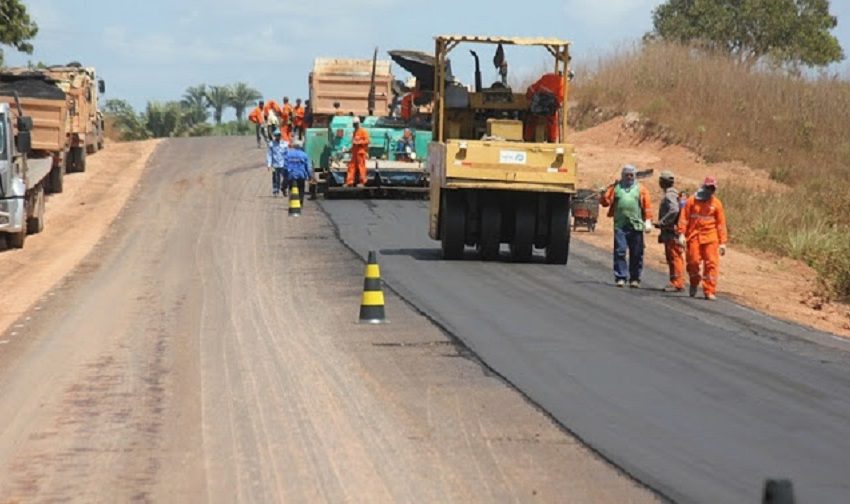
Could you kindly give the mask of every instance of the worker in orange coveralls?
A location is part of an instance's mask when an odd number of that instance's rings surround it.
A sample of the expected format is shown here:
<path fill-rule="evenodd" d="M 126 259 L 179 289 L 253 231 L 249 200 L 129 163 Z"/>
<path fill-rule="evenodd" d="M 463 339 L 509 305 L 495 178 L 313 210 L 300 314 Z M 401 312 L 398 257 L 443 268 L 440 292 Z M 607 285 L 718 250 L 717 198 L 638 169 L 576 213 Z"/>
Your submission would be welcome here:
<path fill-rule="evenodd" d="M 678 234 L 677 230 L 679 217 L 681 211 L 680 194 L 674 186 L 675 182 L 674 174 L 668 170 L 663 170 L 659 179 L 659 186 L 664 192 L 659 209 L 657 226 L 660 230 L 658 242 L 664 245 L 666 259 L 669 271 L 669 284 L 664 288 L 664 292 L 684 292 L 684 274 L 685 270 L 684 249 L 678 242 Z"/>
<path fill-rule="evenodd" d="M 415 108 L 415 101 L 419 99 L 423 96 L 422 92 L 417 89 L 404 95 L 401 101 L 400 108 L 400 116 L 406 122 L 412 119 Z"/>
<path fill-rule="evenodd" d="M 547 135 L 548 141 L 554 143 L 559 141 L 560 125 L 560 117 L 559 113 L 565 98 L 565 88 L 563 76 L 557 73 L 547 73 L 527 89 L 526 97 L 529 101 L 531 115 L 526 122 L 524 136 L 526 141 L 532 141 L 537 124 L 545 120 L 547 127 Z"/>
<path fill-rule="evenodd" d="M 364 186 L 367 180 L 367 169 L 366 164 L 368 156 L 368 150 L 370 142 L 370 137 L 367 130 L 360 127 L 360 120 L 356 116 L 353 121 L 354 132 L 352 142 L 351 155 L 351 159 L 349 163 L 345 184 L 346 186 L 351 187 L 355 185 L 355 174 L 359 175 L 359 180 L 358 187 Z"/>
<path fill-rule="evenodd" d="M 289 101 L 289 97 L 283 97 L 283 102 L 281 106 L 281 128 L 283 131 L 283 138 L 291 142 L 291 138 L 293 118 L 293 108 Z"/>
<path fill-rule="evenodd" d="M 264 127 L 264 115 L 263 113 L 264 101 L 260 100 L 255 108 L 249 113 L 248 117 L 249 121 L 255 124 L 256 128 L 256 133 L 257 147 L 261 149 L 261 139 L 268 143 L 268 139 Z"/>
<path fill-rule="evenodd" d="M 677 228 L 679 245 L 686 246 L 686 255 L 687 271 L 690 277 L 690 297 L 696 296 L 700 282 L 702 282 L 705 299 L 715 301 L 719 267 L 719 257 L 725 255 L 728 236 L 724 209 L 722 204 L 715 194 L 717 185 L 716 177 L 707 177 L 699 190 L 688 199 L 680 214 Z"/>
<path fill-rule="evenodd" d="M 293 124 L 293 133 L 298 140 L 303 140 L 305 124 L 305 108 L 302 104 L 302 100 L 298 98 L 292 112 L 293 116 L 292 122 Z"/>

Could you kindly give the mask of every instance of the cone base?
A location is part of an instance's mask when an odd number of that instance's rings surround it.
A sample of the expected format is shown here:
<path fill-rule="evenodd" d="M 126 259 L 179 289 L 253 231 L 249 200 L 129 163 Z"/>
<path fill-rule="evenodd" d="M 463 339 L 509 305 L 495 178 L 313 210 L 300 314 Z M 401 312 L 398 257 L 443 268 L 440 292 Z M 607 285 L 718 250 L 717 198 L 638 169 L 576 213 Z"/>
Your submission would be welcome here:
<path fill-rule="evenodd" d="M 390 324 L 389 320 L 383 319 L 372 319 L 370 320 L 360 320 L 356 323 L 360 324 L 377 325 L 386 324 Z"/>

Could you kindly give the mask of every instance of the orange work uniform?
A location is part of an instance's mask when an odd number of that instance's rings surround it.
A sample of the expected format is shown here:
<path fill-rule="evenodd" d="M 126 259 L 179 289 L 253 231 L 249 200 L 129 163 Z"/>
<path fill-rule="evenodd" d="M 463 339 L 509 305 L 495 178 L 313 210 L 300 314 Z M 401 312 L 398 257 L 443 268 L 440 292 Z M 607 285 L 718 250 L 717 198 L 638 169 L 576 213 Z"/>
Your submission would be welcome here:
<path fill-rule="evenodd" d="M 248 116 L 248 120 L 258 125 L 262 125 L 264 121 L 264 116 L 263 109 L 257 106 L 250 112 Z"/>
<path fill-rule="evenodd" d="M 293 109 L 292 105 L 288 103 L 284 103 L 281 106 L 281 130 L 285 132 L 283 135 L 290 136 L 292 127 Z"/>
<path fill-rule="evenodd" d="M 725 214 L 721 201 L 714 195 L 704 201 L 697 200 L 695 195 L 689 197 L 680 214 L 677 228 L 678 234 L 685 234 L 686 244 L 686 262 L 691 286 L 698 286 L 701 281 L 706 296 L 716 294 L 717 283 L 719 271 L 719 247 L 726 244 L 728 238 Z"/>
<path fill-rule="evenodd" d="M 415 100 L 420 98 L 423 94 L 417 90 L 412 92 L 405 94 L 401 101 L 400 109 L 400 113 L 401 117 L 404 121 L 410 121 L 413 115 L 414 108 L 415 104 L 414 105 Z"/>
<path fill-rule="evenodd" d="M 368 149 L 370 142 L 370 138 L 369 134 L 364 128 L 360 127 L 354 132 L 351 151 L 351 159 L 349 163 L 345 184 L 347 186 L 353 186 L 355 182 L 355 174 L 359 175 L 359 184 L 365 184 L 367 180 L 367 169 L 366 165 L 368 157 Z"/>
<path fill-rule="evenodd" d="M 563 77 L 556 73 L 548 73 L 543 75 L 540 79 L 529 87 L 526 94 L 527 98 L 530 102 L 533 96 L 538 93 L 549 93 L 555 97 L 559 109 L 565 101 L 565 89 Z M 547 132 L 548 142 L 559 142 L 560 126 L 558 111 L 552 114 L 547 116 L 533 115 L 532 113 L 526 123 L 524 136 L 526 141 L 531 141 L 534 136 L 534 132 L 538 123 L 545 120 L 547 127 Z"/>
<path fill-rule="evenodd" d="M 293 109 L 293 125 L 297 128 L 303 128 L 304 126 L 305 110 L 303 106 L 298 106 Z"/>

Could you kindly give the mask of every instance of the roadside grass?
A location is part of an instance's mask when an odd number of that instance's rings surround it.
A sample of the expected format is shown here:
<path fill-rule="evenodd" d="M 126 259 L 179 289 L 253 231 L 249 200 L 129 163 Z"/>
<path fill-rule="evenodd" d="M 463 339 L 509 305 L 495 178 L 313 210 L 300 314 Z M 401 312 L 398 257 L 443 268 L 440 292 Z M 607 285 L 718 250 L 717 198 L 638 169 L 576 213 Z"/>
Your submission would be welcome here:
<path fill-rule="evenodd" d="M 740 160 L 755 168 L 766 169 L 773 179 L 789 186 L 788 192 L 758 193 L 732 181 L 718 193 L 728 208 L 730 235 L 735 242 L 804 261 L 818 271 L 822 297 L 850 301 L 850 81 L 824 75 L 810 78 L 795 77 L 766 68 L 743 66 L 721 54 L 711 54 L 679 45 L 651 44 L 617 52 L 580 69 L 571 94 L 576 103 L 571 121 L 580 129 L 615 115 L 635 111 L 640 113 L 648 125 L 642 134 L 691 147 L 710 161 Z"/>

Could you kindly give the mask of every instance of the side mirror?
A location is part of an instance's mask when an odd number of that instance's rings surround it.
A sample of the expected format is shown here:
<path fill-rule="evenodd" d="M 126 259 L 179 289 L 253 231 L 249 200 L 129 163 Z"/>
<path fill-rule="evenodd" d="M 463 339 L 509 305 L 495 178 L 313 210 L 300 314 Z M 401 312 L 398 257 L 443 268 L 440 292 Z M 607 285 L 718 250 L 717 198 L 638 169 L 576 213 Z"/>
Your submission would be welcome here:
<path fill-rule="evenodd" d="M 25 132 L 23 131 L 30 132 L 33 128 L 33 119 L 29 116 L 20 116 L 17 120 L 17 128 L 19 132 Z"/>
<path fill-rule="evenodd" d="M 19 153 L 24 154 L 29 154 L 32 149 L 32 143 L 31 132 L 27 130 L 20 130 L 17 136 L 17 149 Z"/>
<path fill-rule="evenodd" d="M 102 79 L 101 78 L 98 82 L 98 87 L 99 93 L 103 94 L 106 93 L 106 88 L 105 81 Z"/>

